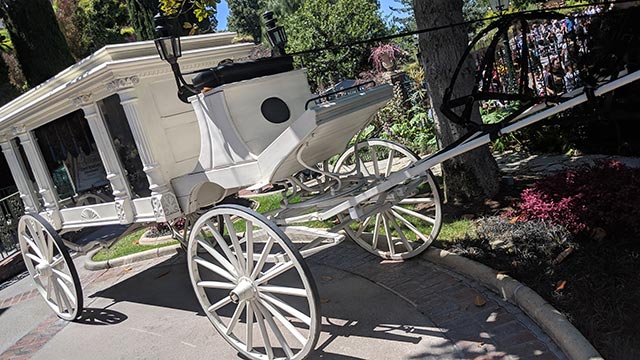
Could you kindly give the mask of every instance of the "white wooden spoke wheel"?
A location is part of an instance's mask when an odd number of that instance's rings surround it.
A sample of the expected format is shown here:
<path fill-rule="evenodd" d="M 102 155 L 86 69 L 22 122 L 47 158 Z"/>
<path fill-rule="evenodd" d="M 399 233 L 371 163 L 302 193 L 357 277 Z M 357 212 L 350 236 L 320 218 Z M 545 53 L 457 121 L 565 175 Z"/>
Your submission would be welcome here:
<path fill-rule="evenodd" d="M 360 221 L 356 221 L 345 228 L 346 233 L 365 249 L 385 259 L 408 259 L 423 252 L 437 236 L 441 228 L 442 216 L 440 194 L 431 172 L 427 171 L 422 177 L 423 181 L 417 188 L 414 196 L 379 205 L 380 210 Z M 370 188 L 383 181 L 392 173 L 407 167 L 418 160 L 418 156 L 404 146 L 387 140 L 371 139 L 357 145 L 358 156 L 356 158 L 356 146 L 350 148 L 337 160 L 334 171 L 341 174 L 357 172 L 369 183 L 366 187 Z M 345 214 L 341 220 L 349 217 Z"/>
<path fill-rule="evenodd" d="M 189 239 L 187 255 L 191 281 L 202 308 L 218 332 L 239 352 L 252 359 L 303 359 L 314 347 L 318 338 L 320 327 L 319 300 L 316 285 L 304 260 L 287 236 L 265 217 L 250 209 L 236 205 L 219 205 L 199 218 L 193 226 Z"/>
<path fill-rule="evenodd" d="M 40 216 L 35 214 L 28 214 L 21 217 L 18 226 L 18 234 L 21 252 L 28 271 L 35 284 L 36 288 L 48 304 L 61 319 L 72 321 L 79 316 L 83 307 L 83 295 L 77 271 L 74 264 L 62 239 L 49 223 Z"/>

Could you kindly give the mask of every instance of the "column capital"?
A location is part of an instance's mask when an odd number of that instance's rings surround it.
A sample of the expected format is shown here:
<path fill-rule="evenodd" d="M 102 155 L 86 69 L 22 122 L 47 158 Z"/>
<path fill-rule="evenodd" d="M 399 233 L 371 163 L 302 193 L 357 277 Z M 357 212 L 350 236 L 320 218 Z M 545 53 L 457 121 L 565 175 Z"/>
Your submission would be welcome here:
<path fill-rule="evenodd" d="M 107 91 L 112 92 L 116 91 L 118 92 L 124 90 L 130 89 L 134 87 L 141 82 L 137 75 L 133 75 L 131 76 L 123 77 L 114 79 L 106 83 L 106 87 Z"/>

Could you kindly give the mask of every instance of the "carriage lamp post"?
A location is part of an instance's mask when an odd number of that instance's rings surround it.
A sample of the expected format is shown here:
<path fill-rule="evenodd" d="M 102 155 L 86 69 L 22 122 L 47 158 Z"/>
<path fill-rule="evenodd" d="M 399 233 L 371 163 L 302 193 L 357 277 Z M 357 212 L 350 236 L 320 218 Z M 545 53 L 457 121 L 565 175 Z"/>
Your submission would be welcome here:
<path fill-rule="evenodd" d="M 513 89 L 514 85 L 515 71 L 513 63 L 512 52 L 508 35 L 508 27 L 503 36 L 503 42 L 505 49 L 505 62 L 507 67 L 508 73 L 508 83 L 509 89 Z M 499 14 L 503 14 L 510 6 L 510 0 L 489 0 L 489 5 L 493 11 Z"/>
<path fill-rule="evenodd" d="M 277 20 L 274 16 L 273 11 L 268 10 L 263 15 L 267 29 L 267 33 L 269 41 L 272 46 L 276 51 L 276 53 L 280 56 L 286 55 L 285 47 L 287 42 L 287 36 L 284 27 L 277 25 Z"/>
<path fill-rule="evenodd" d="M 173 35 L 173 28 L 170 23 L 171 19 L 159 13 L 154 16 L 155 29 L 157 38 L 154 41 L 156 48 L 161 59 L 164 60 L 170 64 L 178 89 L 178 96 L 183 102 L 188 103 L 188 97 L 197 94 L 198 90 L 186 82 L 182 75 L 178 62 L 178 60 L 182 55 L 180 37 Z"/>

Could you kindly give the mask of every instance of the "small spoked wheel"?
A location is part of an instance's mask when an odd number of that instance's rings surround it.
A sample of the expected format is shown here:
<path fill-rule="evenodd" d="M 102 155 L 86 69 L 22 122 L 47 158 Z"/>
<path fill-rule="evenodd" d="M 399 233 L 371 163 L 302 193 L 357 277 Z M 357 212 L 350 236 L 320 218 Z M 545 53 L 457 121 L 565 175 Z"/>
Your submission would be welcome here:
<path fill-rule="evenodd" d="M 355 242 L 368 251 L 386 259 L 407 259 L 418 255 L 428 248 L 440 231 L 442 219 L 440 195 L 432 173 L 428 171 L 421 177 L 406 184 L 408 192 L 415 195 L 400 199 L 392 199 L 376 205 L 377 210 L 361 221 L 354 221 L 344 230 Z M 406 147 L 390 141 L 379 139 L 370 139 L 357 145 L 348 149 L 336 162 L 335 172 L 342 174 L 358 173 L 367 183 L 366 190 L 382 182 L 392 174 L 409 166 L 419 160 L 418 156 Z M 343 215 L 340 220 L 348 221 L 348 215 Z"/>
<path fill-rule="evenodd" d="M 21 252 L 28 271 L 35 284 L 36 288 L 48 304 L 60 318 L 69 321 L 75 320 L 81 313 L 83 306 L 83 295 L 77 271 L 74 264 L 62 239 L 49 223 L 40 216 L 35 214 L 28 214 L 21 217 L 18 226 L 18 234 Z"/>
<path fill-rule="evenodd" d="M 187 256 L 191 281 L 202 308 L 218 332 L 239 352 L 252 359 L 303 359 L 314 347 L 318 338 L 320 327 L 319 300 L 316 285 L 305 262 L 290 240 L 282 231 L 260 214 L 250 209 L 236 205 L 220 205 L 200 217 L 193 226 L 189 239 Z"/>

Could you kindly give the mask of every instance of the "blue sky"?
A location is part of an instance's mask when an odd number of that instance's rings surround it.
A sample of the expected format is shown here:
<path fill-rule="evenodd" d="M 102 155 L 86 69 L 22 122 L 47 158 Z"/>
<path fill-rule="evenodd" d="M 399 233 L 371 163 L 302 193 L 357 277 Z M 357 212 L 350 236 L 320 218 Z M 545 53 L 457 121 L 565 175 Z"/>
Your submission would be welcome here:
<path fill-rule="evenodd" d="M 227 18 L 229 13 L 228 6 L 226 0 L 222 0 L 217 7 L 218 13 L 217 17 L 218 21 L 218 25 L 217 29 L 221 30 L 222 29 L 226 29 L 227 25 Z M 391 14 L 390 6 L 399 7 L 399 4 L 394 0 L 380 0 L 381 8 L 382 14 L 383 12 L 383 17 L 387 17 L 387 15 Z M 312 0 L 306 0 L 309 1 L 314 1 Z"/>

